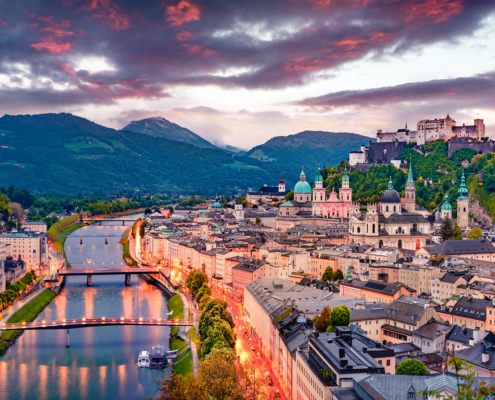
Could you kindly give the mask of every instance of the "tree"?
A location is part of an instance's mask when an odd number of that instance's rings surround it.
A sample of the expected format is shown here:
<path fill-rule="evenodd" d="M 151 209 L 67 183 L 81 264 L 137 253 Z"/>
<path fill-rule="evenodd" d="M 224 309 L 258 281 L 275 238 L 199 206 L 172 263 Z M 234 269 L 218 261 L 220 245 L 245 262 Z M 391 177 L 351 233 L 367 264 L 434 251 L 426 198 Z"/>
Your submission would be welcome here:
<path fill-rule="evenodd" d="M 8 209 L 6 207 L 3 211 L 2 218 L 4 222 L 7 222 L 9 220 L 10 214 Z"/>
<path fill-rule="evenodd" d="M 285 198 L 287 201 L 294 200 L 294 193 L 295 192 L 291 191 L 285 195 Z"/>
<path fill-rule="evenodd" d="M 10 207 L 11 209 L 12 215 L 17 221 L 21 221 L 22 222 L 24 218 L 24 210 L 21 204 L 17 203 L 10 203 Z"/>
<path fill-rule="evenodd" d="M 268 400 L 265 374 L 256 373 L 254 365 L 246 361 L 236 366 L 236 358 L 232 351 L 222 349 L 212 351 L 206 358 L 199 363 L 199 373 L 195 375 L 191 373 L 186 377 L 176 374 L 168 374 L 161 380 L 157 380 L 158 387 L 154 397 L 150 397 L 146 400 L 212 400 Z"/>
<path fill-rule="evenodd" d="M 462 233 L 462 232 L 457 222 L 457 220 L 454 225 L 453 232 L 453 239 L 458 240 L 463 240 Z"/>
<path fill-rule="evenodd" d="M 476 227 L 472 229 L 467 233 L 467 239 L 479 239 L 483 237 L 483 232 L 480 227 Z"/>
<path fill-rule="evenodd" d="M 206 283 L 207 285 L 208 280 L 208 276 L 202 271 L 198 269 L 194 269 L 189 275 L 186 281 L 186 287 L 189 289 L 196 295 L 201 287 Z"/>
<path fill-rule="evenodd" d="M 344 278 L 342 271 L 339 269 L 338 269 L 334 271 L 332 279 L 335 280 L 333 281 L 339 280 Z"/>
<path fill-rule="evenodd" d="M 350 322 L 350 311 L 347 306 L 343 305 L 339 306 L 333 308 L 330 315 L 330 324 L 326 331 L 334 332 L 336 326 L 349 326 Z"/>
<path fill-rule="evenodd" d="M 257 225 L 261 225 L 261 218 L 258 216 L 256 216 L 256 220 L 255 220 Z"/>
<path fill-rule="evenodd" d="M 441 241 L 449 240 L 453 238 L 453 232 L 451 219 L 447 216 L 443 219 L 443 221 L 440 229 L 440 233 Z"/>
<path fill-rule="evenodd" d="M 152 212 L 151 208 L 146 208 L 144 211 L 144 215 L 152 214 Z"/>
<path fill-rule="evenodd" d="M 202 298 L 206 295 L 207 296 L 211 296 L 211 290 L 209 286 L 205 283 L 204 283 L 198 291 L 197 295 L 196 296 L 196 301 L 198 304 L 200 303 Z"/>
<path fill-rule="evenodd" d="M 325 281 L 331 281 L 333 277 L 333 269 L 331 266 L 327 266 L 322 276 L 322 280 Z"/>
<path fill-rule="evenodd" d="M 262 203 L 262 199 L 260 197 L 258 200 L 258 203 Z"/>
<path fill-rule="evenodd" d="M 408 359 L 401 362 L 396 368 L 396 375 L 428 375 L 430 374 L 428 370 L 425 365 L 421 361 L 414 359 Z"/>
<path fill-rule="evenodd" d="M 327 306 L 325 306 L 322 310 L 321 314 L 313 319 L 313 321 L 315 324 L 319 332 L 326 332 L 326 331 L 330 325 L 330 321 L 331 309 Z"/>

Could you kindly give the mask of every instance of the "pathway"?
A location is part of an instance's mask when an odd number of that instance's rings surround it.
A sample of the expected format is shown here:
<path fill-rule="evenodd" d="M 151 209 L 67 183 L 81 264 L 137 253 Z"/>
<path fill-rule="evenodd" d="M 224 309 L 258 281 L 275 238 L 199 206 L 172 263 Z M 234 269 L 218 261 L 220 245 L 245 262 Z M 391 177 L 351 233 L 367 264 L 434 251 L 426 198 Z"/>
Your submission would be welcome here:
<path fill-rule="evenodd" d="M 181 326 L 179 329 L 179 334 L 182 339 L 188 341 L 191 348 L 192 357 L 193 363 L 193 372 L 196 376 L 199 371 L 199 362 L 198 360 L 196 344 L 188 338 L 186 336 L 187 332 L 189 331 L 190 327 Z M 183 304 L 184 316 L 185 320 L 189 315 L 189 302 L 187 296 L 183 293 L 179 293 Z M 192 311 L 191 316 L 196 329 L 196 335 L 197 333 L 197 329 L 195 321 L 194 311 Z"/>

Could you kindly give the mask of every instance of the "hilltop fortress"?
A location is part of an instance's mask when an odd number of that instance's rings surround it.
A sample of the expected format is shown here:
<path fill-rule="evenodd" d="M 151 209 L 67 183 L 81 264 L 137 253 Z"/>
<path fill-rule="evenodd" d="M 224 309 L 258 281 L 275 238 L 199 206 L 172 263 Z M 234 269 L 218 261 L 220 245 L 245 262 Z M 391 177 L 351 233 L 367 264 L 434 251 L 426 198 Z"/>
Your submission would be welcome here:
<path fill-rule="evenodd" d="M 380 164 L 392 164 L 399 168 L 401 164 L 400 155 L 404 149 L 406 144 L 413 142 L 420 146 L 426 143 L 441 140 L 448 142 L 448 155 L 450 158 L 455 151 L 464 148 L 471 148 L 481 154 L 494 151 L 494 142 L 488 140 L 482 141 L 485 136 L 485 125 L 483 119 L 474 119 L 474 125 L 467 125 L 457 126 L 456 121 L 448 115 L 444 118 L 430 120 L 425 119 L 418 122 L 415 131 L 409 130 L 406 123 L 405 128 L 399 129 L 395 132 L 384 132 L 381 130 L 377 130 L 377 143 L 370 142 L 368 147 L 362 145 L 359 151 L 353 151 L 349 153 L 349 165 L 355 169 L 366 171 L 373 165 Z"/>

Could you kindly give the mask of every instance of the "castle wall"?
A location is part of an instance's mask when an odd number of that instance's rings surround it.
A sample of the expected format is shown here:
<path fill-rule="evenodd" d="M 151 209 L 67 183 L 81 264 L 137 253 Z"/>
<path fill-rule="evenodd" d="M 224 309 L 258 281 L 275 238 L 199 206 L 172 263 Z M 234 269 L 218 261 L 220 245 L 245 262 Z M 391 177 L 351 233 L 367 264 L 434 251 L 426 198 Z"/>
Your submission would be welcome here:
<path fill-rule="evenodd" d="M 448 157 L 451 158 L 455 152 L 455 151 L 460 150 L 465 148 L 469 148 L 475 150 L 479 154 L 485 154 L 488 152 L 494 152 L 495 142 L 491 141 L 485 142 L 471 142 L 453 141 L 449 141 L 448 144 Z"/>
<path fill-rule="evenodd" d="M 379 143 L 370 143 L 367 160 L 365 160 L 369 163 L 384 163 L 389 164 L 394 157 L 400 158 L 400 156 L 405 147 L 406 143 L 404 142 L 381 142 Z"/>

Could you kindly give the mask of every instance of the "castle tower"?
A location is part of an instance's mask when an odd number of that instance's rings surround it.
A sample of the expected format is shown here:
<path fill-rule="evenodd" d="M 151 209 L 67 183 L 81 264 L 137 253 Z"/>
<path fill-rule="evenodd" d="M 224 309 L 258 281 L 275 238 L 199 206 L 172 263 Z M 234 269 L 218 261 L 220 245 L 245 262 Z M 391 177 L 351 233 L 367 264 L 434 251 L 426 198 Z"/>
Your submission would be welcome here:
<path fill-rule="evenodd" d="M 478 141 L 481 140 L 482 137 L 485 137 L 485 125 L 483 119 L 475 119 L 474 122 L 476 129 L 476 138 Z"/>
<path fill-rule="evenodd" d="M 281 175 L 281 178 L 279 182 L 278 191 L 281 192 L 285 192 L 286 188 L 285 190 L 285 182 L 283 178 L 283 175 Z"/>
<path fill-rule="evenodd" d="M 237 221 L 244 219 L 244 213 L 242 201 L 240 195 L 238 195 L 235 200 L 234 211 L 234 215 Z"/>
<path fill-rule="evenodd" d="M 365 235 L 368 236 L 379 236 L 379 228 L 378 215 L 377 204 L 372 203 L 368 203 L 367 205 L 366 222 Z"/>
<path fill-rule="evenodd" d="M 448 216 L 451 220 L 452 218 L 452 207 L 450 204 L 448 199 L 449 199 L 448 195 L 446 193 L 444 200 L 444 202 L 441 207 L 441 218 L 443 219 L 447 217 Z"/>
<path fill-rule="evenodd" d="M 469 203 L 468 190 L 466 186 L 464 173 L 463 173 L 459 190 L 458 189 L 457 210 L 457 222 L 460 228 L 467 228 L 469 224 Z"/>
<path fill-rule="evenodd" d="M 408 179 L 406 184 L 405 193 L 406 196 L 405 201 L 405 207 L 407 211 L 407 212 L 411 213 L 415 212 L 416 204 L 415 198 L 416 194 L 415 186 L 413 176 L 412 165 L 412 161 L 411 159 L 408 175 Z"/>
<path fill-rule="evenodd" d="M 323 186 L 323 178 L 320 167 L 318 167 L 317 174 L 315 180 L 315 186 L 313 189 L 313 215 L 321 215 L 322 213 L 319 207 L 319 204 L 325 202 L 326 198 L 326 192 Z"/>

